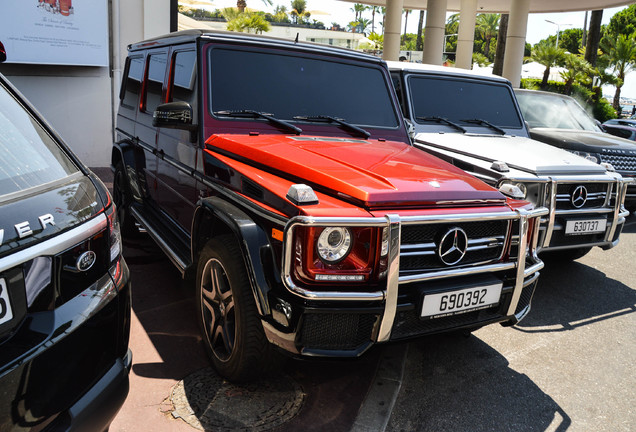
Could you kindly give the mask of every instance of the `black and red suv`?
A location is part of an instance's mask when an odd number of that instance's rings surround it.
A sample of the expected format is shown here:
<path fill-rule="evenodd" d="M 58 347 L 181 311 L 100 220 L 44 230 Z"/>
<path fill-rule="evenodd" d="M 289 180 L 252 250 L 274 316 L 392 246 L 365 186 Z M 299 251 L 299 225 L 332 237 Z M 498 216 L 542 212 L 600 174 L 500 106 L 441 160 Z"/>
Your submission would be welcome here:
<path fill-rule="evenodd" d="M 507 197 L 476 178 L 412 146 L 393 91 L 386 64 L 379 59 L 343 49 L 237 33 L 209 33 L 192 30 L 131 44 L 124 72 L 112 165 L 115 175 L 115 195 L 125 235 L 135 235 L 137 223 L 157 242 L 184 276 L 196 278 L 197 317 L 211 361 L 223 377 L 244 381 L 271 365 L 274 346 L 295 356 L 358 357 L 372 345 L 439 332 L 474 328 L 497 322 L 512 325 L 527 314 L 542 263 L 535 254 L 539 217 L 548 211 Z"/>

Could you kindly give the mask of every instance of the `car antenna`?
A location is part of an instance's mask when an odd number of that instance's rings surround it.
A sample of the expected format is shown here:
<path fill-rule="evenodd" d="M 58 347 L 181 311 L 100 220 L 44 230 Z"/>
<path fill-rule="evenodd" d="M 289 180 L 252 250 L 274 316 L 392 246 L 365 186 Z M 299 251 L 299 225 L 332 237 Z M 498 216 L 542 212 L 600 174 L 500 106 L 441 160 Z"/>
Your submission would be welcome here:
<path fill-rule="evenodd" d="M 299 32 L 297 32 L 295 39 L 295 43 L 298 43 L 299 36 Z"/>

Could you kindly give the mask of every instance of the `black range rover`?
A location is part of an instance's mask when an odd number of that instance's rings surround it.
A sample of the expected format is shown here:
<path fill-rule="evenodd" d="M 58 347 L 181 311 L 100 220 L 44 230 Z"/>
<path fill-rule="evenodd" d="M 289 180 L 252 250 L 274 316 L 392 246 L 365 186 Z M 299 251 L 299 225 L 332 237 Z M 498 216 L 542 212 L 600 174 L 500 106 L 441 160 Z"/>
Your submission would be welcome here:
<path fill-rule="evenodd" d="M 115 208 L 105 185 L 74 156 L 50 127 L 11 85 L 0 74 L 0 431 L 59 431 L 76 430 L 105 431 L 126 398 L 128 390 L 128 378 L 132 357 L 128 347 L 130 323 L 130 294 L 129 271 L 121 255 L 121 242 Z"/>

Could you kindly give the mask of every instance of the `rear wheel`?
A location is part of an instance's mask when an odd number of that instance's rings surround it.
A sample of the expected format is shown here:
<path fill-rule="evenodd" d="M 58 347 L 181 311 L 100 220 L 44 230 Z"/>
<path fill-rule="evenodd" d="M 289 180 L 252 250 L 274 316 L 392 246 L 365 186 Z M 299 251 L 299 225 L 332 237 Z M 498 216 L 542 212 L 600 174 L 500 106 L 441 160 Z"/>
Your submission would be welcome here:
<path fill-rule="evenodd" d="M 265 337 L 242 259 L 242 253 L 233 236 L 224 235 L 211 239 L 201 252 L 197 271 L 196 295 L 198 319 L 203 335 L 203 341 L 214 367 L 220 375 L 231 381 L 246 381 L 265 371 L 270 371 L 273 363 L 273 349 Z"/>
<path fill-rule="evenodd" d="M 124 237 L 136 237 L 140 235 L 134 219 L 130 212 L 130 206 L 132 202 L 132 197 L 122 162 L 118 162 L 115 168 L 113 183 L 113 200 L 117 209 L 117 214 L 120 225 L 121 232 Z"/>

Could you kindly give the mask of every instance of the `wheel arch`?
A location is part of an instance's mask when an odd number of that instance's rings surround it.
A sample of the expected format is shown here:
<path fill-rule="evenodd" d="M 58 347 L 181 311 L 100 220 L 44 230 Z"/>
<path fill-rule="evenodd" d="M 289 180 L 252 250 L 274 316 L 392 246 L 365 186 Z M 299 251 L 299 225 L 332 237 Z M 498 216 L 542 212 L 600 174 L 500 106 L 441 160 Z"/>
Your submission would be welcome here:
<path fill-rule="evenodd" d="M 200 251 L 210 239 L 223 234 L 233 234 L 242 253 L 243 264 L 246 270 L 258 311 L 261 316 L 270 315 L 271 311 L 267 299 L 267 294 L 270 289 L 265 269 L 265 257 L 268 251 L 271 258 L 270 241 L 264 230 L 246 213 L 234 205 L 218 197 L 212 197 L 201 200 L 195 212 L 192 225 L 191 246 L 192 260 L 193 264 L 197 262 Z"/>

